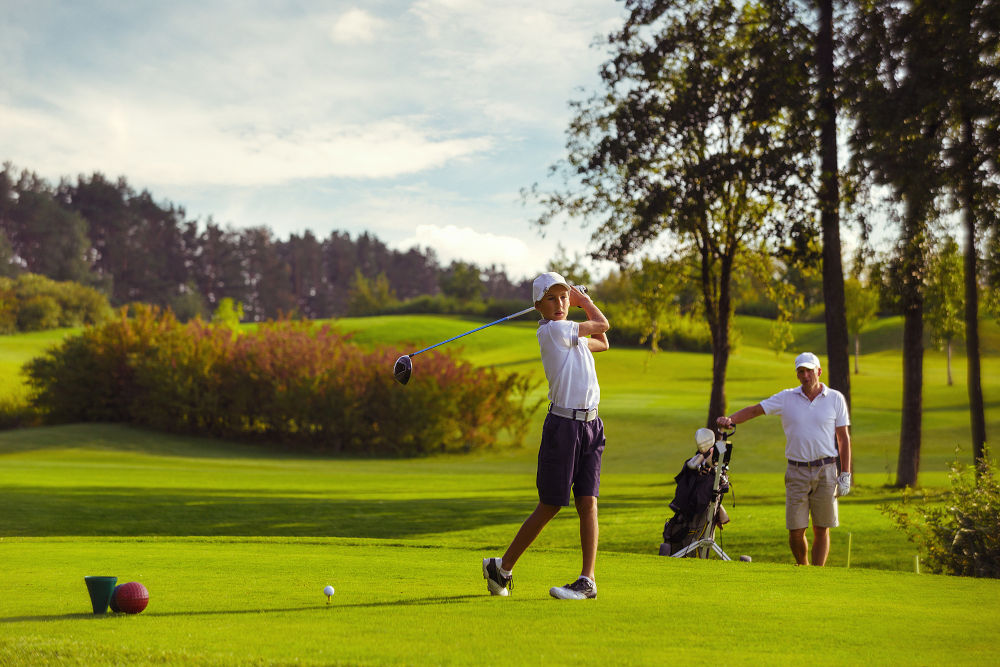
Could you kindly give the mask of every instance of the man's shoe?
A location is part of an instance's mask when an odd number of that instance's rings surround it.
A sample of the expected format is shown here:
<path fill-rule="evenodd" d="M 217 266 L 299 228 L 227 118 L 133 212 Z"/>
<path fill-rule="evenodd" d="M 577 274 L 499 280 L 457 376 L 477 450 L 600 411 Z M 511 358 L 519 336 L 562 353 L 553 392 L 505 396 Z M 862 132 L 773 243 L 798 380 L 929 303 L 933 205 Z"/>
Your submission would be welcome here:
<path fill-rule="evenodd" d="M 495 596 L 508 596 L 511 588 L 512 590 L 512 576 L 503 576 L 500 571 L 502 560 L 501 558 L 487 558 L 483 560 L 483 576 L 487 581 L 489 593 Z"/>
<path fill-rule="evenodd" d="M 565 586 L 550 588 L 550 596 L 559 599 L 578 599 L 578 600 L 595 598 L 597 594 L 596 584 L 588 578 L 580 576 L 576 581 Z"/>

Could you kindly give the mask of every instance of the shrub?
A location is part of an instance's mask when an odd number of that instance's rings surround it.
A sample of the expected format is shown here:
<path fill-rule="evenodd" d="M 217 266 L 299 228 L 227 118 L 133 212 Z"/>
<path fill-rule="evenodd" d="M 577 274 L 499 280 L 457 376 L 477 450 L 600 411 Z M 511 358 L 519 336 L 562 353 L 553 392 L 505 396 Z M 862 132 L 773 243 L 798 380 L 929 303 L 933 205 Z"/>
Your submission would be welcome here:
<path fill-rule="evenodd" d="M 914 503 L 911 492 L 905 495 L 903 504 L 882 508 L 919 548 L 923 555 L 925 567 L 931 572 L 966 576 L 1000 578 L 1000 490 L 994 465 L 986 457 L 974 465 L 962 465 L 956 462 L 951 465 L 950 487 L 942 502 L 931 502 L 925 497 L 921 503 Z"/>
<path fill-rule="evenodd" d="M 41 421 L 38 413 L 29 403 L 26 397 L 19 392 L 13 392 L 6 395 L 0 395 L 0 430 L 20 428 L 39 425 Z"/>
<path fill-rule="evenodd" d="M 26 273 L 15 279 L 0 278 L 0 334 L 21 331 L 35 331 L 54 328 L 97 324 L 108 319 L 112 312 L 106 296 L 97 290 L 74 282 L 58 282 L 41 275 Z"/>
<path fill-rule="evenodd" d="M 21 300 L 18 307 L 17 326 L 20 331 L 29 332 L 57 328 L 60 324 L 61 309 L 56 299 L 49 295 L 37 294 Z"/>
<path fill-rule="evenodd" d="M 117 320 L 72 338 L 26 366 L 33 403 L 51 421 L 124 421 L 176 432 L 234 438 L 257 438 L 315 451 L 408 456 L 450 451 L 468 451 L 497 444 L 503 431 L 519 444 L 538 403 L 529 404 L 537 383 L 527 377 L 478 368 L 435 350 L 419 357 L 418 377 L 405 388 L 393 382 L 391 368 L 400 351 L 387 348 L 363 348 L 328 324 L 319 328 L 307 321 L 267 322 L 254 330 L 237 333 L 223 324 L 209 324 L 197 319 L 184 325 L 168 311 L 135 305 L 131 319 L 123 308 Z"/>

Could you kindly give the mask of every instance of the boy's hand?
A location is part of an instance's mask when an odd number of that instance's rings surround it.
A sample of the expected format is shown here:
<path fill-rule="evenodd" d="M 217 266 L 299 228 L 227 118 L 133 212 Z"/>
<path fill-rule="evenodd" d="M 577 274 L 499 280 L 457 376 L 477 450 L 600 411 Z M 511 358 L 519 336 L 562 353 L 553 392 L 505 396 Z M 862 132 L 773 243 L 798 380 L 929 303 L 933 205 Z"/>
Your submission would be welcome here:
<path fill-rule="evenodd" d="M 572 286 L 569 293 L 570 306 L 583 307 L 585 303 L 591 301 L 590 297 L 578 289 L 577 286 Z"/>

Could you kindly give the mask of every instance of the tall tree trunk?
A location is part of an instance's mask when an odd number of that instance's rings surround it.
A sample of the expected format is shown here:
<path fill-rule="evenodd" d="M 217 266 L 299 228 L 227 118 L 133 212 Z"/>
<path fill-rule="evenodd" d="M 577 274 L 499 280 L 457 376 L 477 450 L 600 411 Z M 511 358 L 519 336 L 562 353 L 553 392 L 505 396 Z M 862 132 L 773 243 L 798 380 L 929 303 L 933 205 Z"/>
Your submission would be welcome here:
<path fill-rule="evenodd" d="M 963 121 L 962 141 L 966 164 L 964 168 L 960 194 L 966 238 L 964 253 L 965 303 L 965 326 L 967 357 L 967 384 L 969 400 L 973 455 L 975 461 L 980 461 L 985 455 L 986 432 L 983 394 L 981 376 L 980 346 L 978 328 L 978 303 L 976 231 L 973 186 L 975 176 L 972 158 L 973 140 L 973 122 L 967 114 Z"/>
<path fill-rule="evenodd" d="M 953 386 L 952 365 L 952 355 L 953 345 L 950 339 L 947 342 L 947 386 Z"/>
<path fill-rule="evenodd" d="M 860 346 L 860 335 L 855 333 L 854 341 L 855 345 L 854 356 L 854 373 L 858 375 L 858 361 Z"/>
<path fill-rule="evenodd" d="M 819 197 L 823 243 L 823 284 L 827 346 L 827 377 L 829 385 L 843 394 L 850 408 L 851 402 L 850 382 L 849 341 L 847 329 L 840 233 L 838 168 L 834 63 L 833 46 L 833 0 L 818 0 L 820 18 L 816 44 L 819 79 L 819 108 L 821 167 L 822 171 Z"/>
<path fill-rule="evenodd" d="M 923 326 L 923 287 L 925 264 L 923 209 L 917 201 L 921 195 L 908 197 L 903 233 L 902 300 L 904 315 L 903 352 L 903 390 L 900 443 L 896 483 L 897 487 L 912 487 L 917 484 L 920 462 L 922 422 Z"/>
<path fill-rule="evenodd" d="M 716 285 L 711 281 L 709 268 L 712 257 L 704 251 L 702 256 L 703 270 L 703 296 L 709 319 L 712 341 L 713 360 L 712 383 L 706 426 L 714 430 L 716 418 L 726 414 L 727 404 L 725 389 L 725 384 L 730 348 L 730 286 L 733 258 L 728 252 L 720 258 L 719 280 Z"/>

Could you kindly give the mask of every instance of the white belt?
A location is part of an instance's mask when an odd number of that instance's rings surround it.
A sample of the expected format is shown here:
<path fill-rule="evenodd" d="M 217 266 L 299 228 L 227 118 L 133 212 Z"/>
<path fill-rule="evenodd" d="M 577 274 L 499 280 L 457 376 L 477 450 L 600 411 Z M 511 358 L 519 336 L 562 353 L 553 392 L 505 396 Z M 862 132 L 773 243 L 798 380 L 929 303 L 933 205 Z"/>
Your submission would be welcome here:
<path fill-rule="evenodd" d="M 592 421 L 598 417 L 598 408 L 593 408 L 588 410 L 584 409 L 573 409 L 560 407 L 550 403 L 549 410 L 550 413 L 558 416 L 584 422 Z"/>

